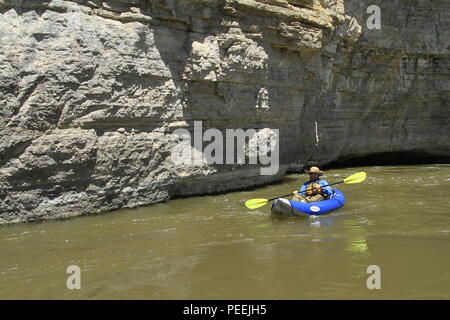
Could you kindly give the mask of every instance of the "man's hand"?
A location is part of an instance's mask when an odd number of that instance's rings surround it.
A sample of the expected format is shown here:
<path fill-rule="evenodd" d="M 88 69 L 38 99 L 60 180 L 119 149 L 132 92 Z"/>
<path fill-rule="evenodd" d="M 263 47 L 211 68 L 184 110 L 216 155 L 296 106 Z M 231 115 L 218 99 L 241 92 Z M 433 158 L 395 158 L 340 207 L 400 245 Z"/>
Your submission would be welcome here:
<path fill-rule="evenodd" d="M 298 195 L 298 191 L 296 190 L 294 191 L 293 192 L 294 195 Z"/>

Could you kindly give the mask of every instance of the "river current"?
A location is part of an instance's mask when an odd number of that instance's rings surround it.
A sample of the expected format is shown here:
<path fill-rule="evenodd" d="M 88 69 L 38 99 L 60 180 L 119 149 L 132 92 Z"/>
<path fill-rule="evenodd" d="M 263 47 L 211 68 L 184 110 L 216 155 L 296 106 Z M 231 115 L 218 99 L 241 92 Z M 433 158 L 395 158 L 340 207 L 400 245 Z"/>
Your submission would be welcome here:
<path fill-rule="evenodd" d="M 324 178 L 330 183 L 339 181 L 356 172 L 365 171 L 368 179 L 358 184 L 341 184 L 336 186 L 346 195 L 345 207 L 326 215 L 313 218 L 279 218 L 270 214 L 270 204 L 254 210 L 246 209 L 244 201 L 253 198 L 270 198 L 292 192 L 307 179 L 307 175 L 293 174 L 285 176 L 282 181 L 261 188 L 218 195 L 176 199 L 146 207 L 57 221 L 6 226 L 0 228 L 0 299 L 450 299 L 450 165 L 432 165 L 359 167 L 327 170 Z M 81 289 L 68 290 L 66 269 L 72 265 L 79 266 Z M 377 266 L 380 289 L 368 289 L 367 281 L 372 275 L 369 266 Z"/>

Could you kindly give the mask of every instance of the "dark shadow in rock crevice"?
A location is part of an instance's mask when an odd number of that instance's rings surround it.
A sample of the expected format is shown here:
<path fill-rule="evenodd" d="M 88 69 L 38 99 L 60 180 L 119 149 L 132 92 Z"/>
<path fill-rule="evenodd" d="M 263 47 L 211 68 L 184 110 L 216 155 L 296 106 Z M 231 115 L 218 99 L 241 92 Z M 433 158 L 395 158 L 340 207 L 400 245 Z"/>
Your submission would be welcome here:
<path fill-rule="evenodd" d="M 412 150 L 410 151 L 386 152 L 377 153 L 364 156 L 348 156 L 342 157 L 323 166 L 323 169 L 350 167 L 370 166 L 391 165 L 407 165 L 430 164 L 450 164 L 450 156 L 437 155 L 421 150 Z"/>

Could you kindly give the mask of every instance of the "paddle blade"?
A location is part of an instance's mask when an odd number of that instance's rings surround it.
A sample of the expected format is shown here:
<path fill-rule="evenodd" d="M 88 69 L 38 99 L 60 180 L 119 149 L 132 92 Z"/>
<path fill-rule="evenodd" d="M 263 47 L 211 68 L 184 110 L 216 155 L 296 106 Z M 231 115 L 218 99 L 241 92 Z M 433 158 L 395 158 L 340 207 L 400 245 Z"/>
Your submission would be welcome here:
<path fill-rule="evenodd" d="M 349 184 L 359 183 L 365 180 L 366 178 L 366 173 L 364 172 L 359 172 L 350 176 L 345 179 L 344 178 L 344 183 Z"/>
<path fill-rule="evenodd" d="M 250 199 L 245 202 L 246 207 L 250 209 L 255 209 L 264 206 L 268 201 L 268 199 Z"/>

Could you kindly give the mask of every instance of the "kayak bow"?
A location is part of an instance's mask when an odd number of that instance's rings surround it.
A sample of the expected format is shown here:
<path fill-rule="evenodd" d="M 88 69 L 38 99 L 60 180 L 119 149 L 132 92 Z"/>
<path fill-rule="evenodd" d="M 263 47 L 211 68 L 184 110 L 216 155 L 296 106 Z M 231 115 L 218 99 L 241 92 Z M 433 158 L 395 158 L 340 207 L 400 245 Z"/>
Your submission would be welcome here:
<path fill-rule="evenodd" d="M 320 215 L 325 214 L 332 211 L 344 206 L 345 202 L 345 197 L 343 193 L 335 188 L 335 193 L 330 199 L 317 202 L 308 203 L 281 198 L 277 199 L 272 203 L 271 212 L 276 215 L 293 216 L 301 216 L 306 217 Z"/>

